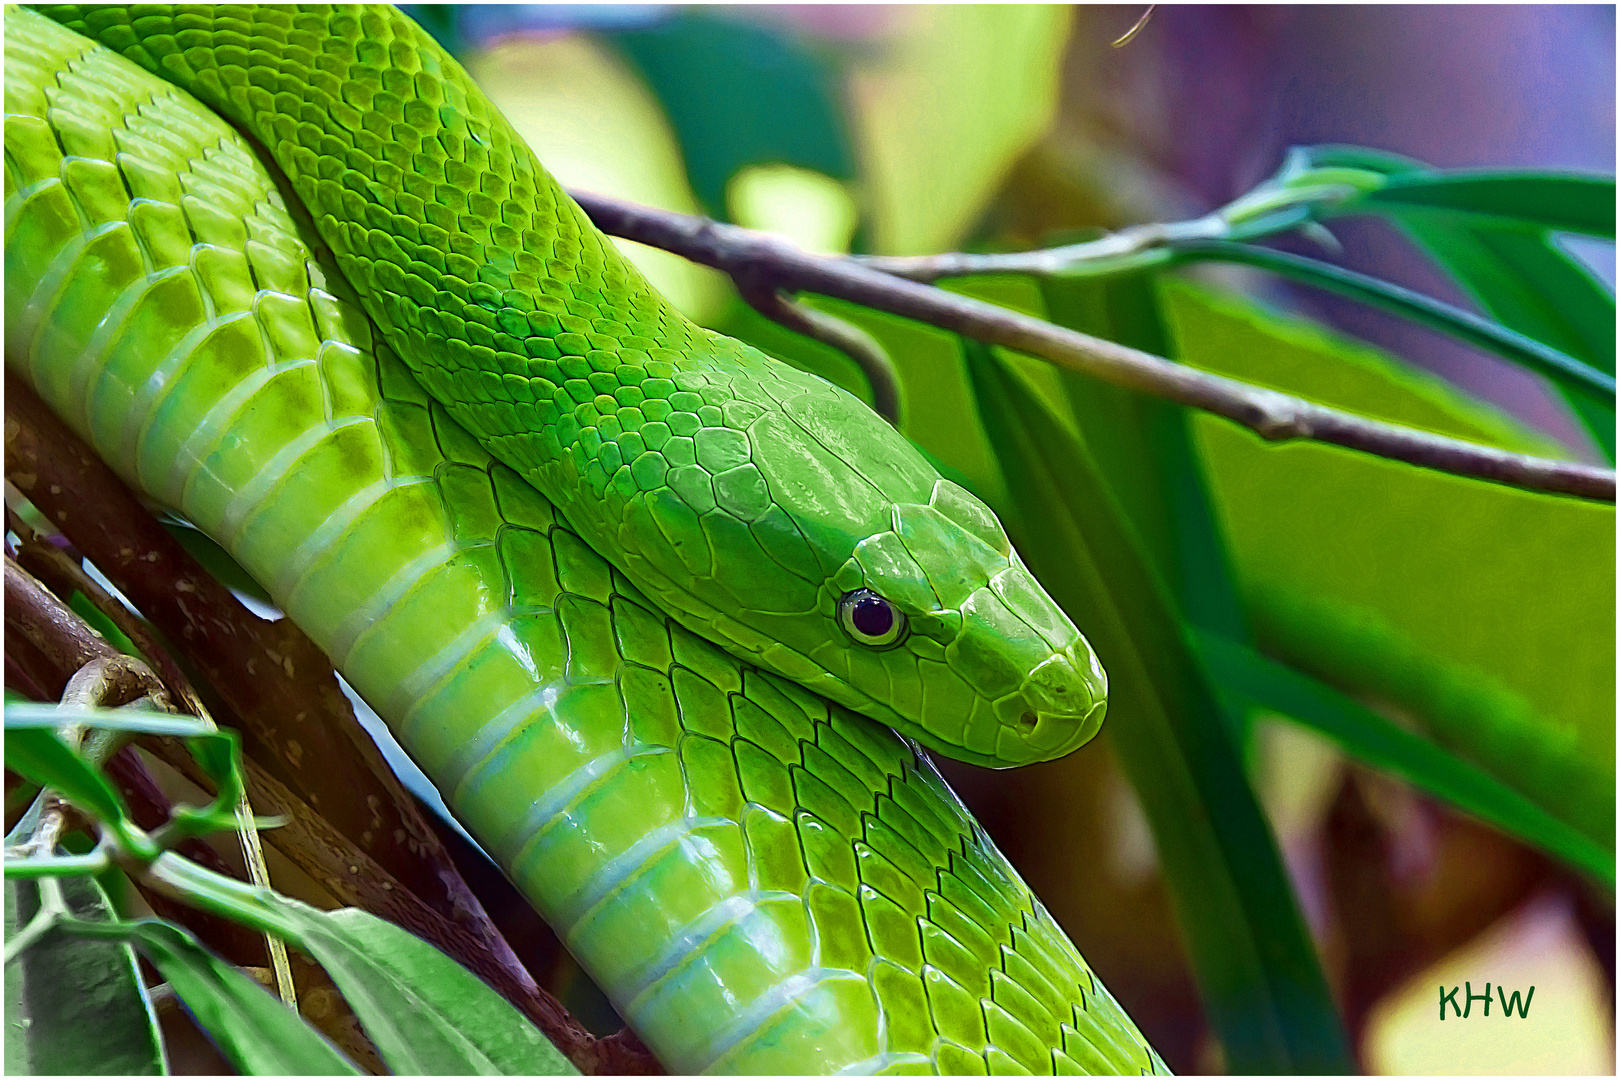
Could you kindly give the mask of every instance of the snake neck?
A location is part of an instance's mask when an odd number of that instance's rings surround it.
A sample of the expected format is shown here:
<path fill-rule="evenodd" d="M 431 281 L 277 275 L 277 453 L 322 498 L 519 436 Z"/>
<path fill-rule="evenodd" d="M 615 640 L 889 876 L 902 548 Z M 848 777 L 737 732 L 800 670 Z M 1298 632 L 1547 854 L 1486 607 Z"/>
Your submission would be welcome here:
<path fill-rule="evenodd" d="M 424 387 L 491 453 L 546 494 L 585 540 L 679 623 L 732 652 L 916 737 L 948 755 L 995 766 L 1059 756 L 1089 737 L 1101 720 L 1105 683 L 1089 647 L 1016 559 L 988 508 L 940 478 L 914 447 L 850 395 L 734 340 L 700 329 L 673 309 L 585 217 L 462 68 L 407 17 L 389 7 L 45 7 L 45 13 L 187 90 L 256 140 L 279 167 L 365 309 Z M 839 623 L 845 599 L 872 591 L 910 621 L 911 638 L 893 649 L 866 648 Z"/>

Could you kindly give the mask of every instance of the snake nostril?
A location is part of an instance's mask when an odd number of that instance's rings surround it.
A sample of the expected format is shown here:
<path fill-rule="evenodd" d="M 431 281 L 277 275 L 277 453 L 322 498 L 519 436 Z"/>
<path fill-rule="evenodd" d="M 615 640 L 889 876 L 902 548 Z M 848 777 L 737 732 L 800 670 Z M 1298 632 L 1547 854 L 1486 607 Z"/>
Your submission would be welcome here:
<path fill-rule="evenodd" d="M 1027 735 L 1033 732 L 1038 724 L 1038 717 L 1032 712 L 1026 711 L 1021 716 L 1016 726 L 1020 732 Z"/>

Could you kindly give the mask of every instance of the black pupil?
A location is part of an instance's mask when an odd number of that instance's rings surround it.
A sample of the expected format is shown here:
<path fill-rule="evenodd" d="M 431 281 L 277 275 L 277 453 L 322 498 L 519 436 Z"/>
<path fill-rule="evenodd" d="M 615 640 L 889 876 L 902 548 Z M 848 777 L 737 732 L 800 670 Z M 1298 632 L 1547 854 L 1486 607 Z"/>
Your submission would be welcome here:
<path fill-rule="evenodd" d="M 858 632 L 869 637 L 881 637 L 890 631 L 894 623 L 894 614 L 888 602 L 878 597 L 869 595 L 854 601 L 851 612 L 851 623 Z"/>

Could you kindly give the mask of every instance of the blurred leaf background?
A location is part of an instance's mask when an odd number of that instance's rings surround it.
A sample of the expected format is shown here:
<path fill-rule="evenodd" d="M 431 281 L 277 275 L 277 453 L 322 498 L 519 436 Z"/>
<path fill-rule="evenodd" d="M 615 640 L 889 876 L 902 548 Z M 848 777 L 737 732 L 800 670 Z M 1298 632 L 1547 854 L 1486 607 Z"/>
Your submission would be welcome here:
<path fill-rule="evenodd" d="M 1065 760 L 1011 774 L 945 765 L 957 788 L 1175 1070 L 1612 1072 L 1615 620 L 1613 508 L 1459 479 L 1318 444 L 1271 446 L 1233 425 L 879 313 L 812 298 L 878 337 L 901 372 L 905 434 L 1000 512 L 1027 560 L 1100 651 L 1114 687 L 1104 737 Z M 1141 222 L 1193 218 L 1257 186 L 1296 144 L 1359 144 L 1396 155 L 1357 159 L 1357 166 L 1398 175 L 1415 161 L 1446 167 L 1614 170 L 1614 14 L 1611 8 L 1161 7 L 1129 45 L 1110 48 L 1141 8 L 1013 6 L 516 6 L 412 9 L 470 68 L 563 183 L 778 232 L 815 251 L 908 254 L 1046 246 Z M 1352 411 L 1518 451 L 1612 462 L 1614 411 L 1567 398 L 1536 374 L 1392 317 L 1238 267 L 1205 265 L 1089 279 L 967 278 L 946 286 L 1202 367 Z M 1427 206 L 1382 206 L 1381 216 L 1334 219 L 1335 262 L 1472 309 L 1601 369 L 1614 371 L 1613 247 Z M 861 373 L 843 355 L 785 332 L 740 303 L 725 278 L 667 254 L 625 245 L 655 283 L 692 316 L 865 395 Z M 1489 1058 L 1433 1018 L 1432 985 L 1466 979 L 1538 985 L 1534 1020 L 1491 1030 Z M 1281 247 L 1323 258 L 1308 241 L 1288 238 Z"/>

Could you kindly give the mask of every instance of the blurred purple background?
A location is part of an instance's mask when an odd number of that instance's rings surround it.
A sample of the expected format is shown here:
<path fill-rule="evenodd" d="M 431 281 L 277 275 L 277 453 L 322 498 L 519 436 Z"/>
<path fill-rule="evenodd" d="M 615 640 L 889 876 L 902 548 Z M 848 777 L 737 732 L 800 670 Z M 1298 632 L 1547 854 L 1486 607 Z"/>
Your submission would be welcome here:
<path fill-rule="evenodd" d="M 1163 6 L 1137 39 L 1111 56 L 1093 47 L 1088 63 L 1068 65 L 1068 98 L 1095 103 L 1122 139 L 1140 146 L 1182 185 L 1197 209 L 1213 208 L 1243 193 L 1272 172 L 1289 145 L 1349 142 L 1397 152 L 1446 168 L 1527 167 L 1609 173 L 1615 171 L 1615 8 L 1607 5 L 1457 5 Z M 1287 289 L 1304 310 L 1422 364 L 1576 448 L 1591 446 L 1565 409 L 1520 369 L 1365 307 L 1303 289 Z M 1466 302 L 1420 255 L 1383 224 L 1358 220 L 1335 223 L 1345 264 L 1456 303 Z M 1615 278 L 1614 245 L 1579 240 L 1570 247 L 1612 285 Z M 1111 7 L 1103 25 L 1127 28 L 1141 13 L 1140 7 Z"/>

